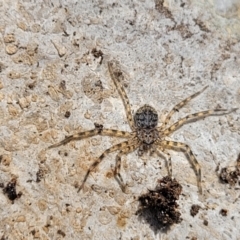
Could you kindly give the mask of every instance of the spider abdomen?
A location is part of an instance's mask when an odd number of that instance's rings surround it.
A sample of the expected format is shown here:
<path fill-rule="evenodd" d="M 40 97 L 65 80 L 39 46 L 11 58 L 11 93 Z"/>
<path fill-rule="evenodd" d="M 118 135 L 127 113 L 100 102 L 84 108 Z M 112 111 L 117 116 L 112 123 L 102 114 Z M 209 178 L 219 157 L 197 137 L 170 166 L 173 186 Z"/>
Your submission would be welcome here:
<path fill-rule="evenodd" d="M 137 129 L 152 129 L 156 127 L 158 123 L 158 115 L 155 109 L 152 107 L 148 105 L 144 105 L 144 106 L 138 109 L 134 116 L 134 120 L 135 126 Z"/>

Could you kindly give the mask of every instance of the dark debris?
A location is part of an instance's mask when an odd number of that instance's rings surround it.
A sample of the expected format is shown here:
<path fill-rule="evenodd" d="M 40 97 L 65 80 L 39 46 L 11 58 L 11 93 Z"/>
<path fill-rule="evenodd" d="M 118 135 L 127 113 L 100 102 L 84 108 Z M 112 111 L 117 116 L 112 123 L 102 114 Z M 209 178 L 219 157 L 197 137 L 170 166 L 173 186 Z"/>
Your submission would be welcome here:
<path fill-rule="evenodd" d="M 103 125 L 102 124 L 94 123 L 95 129 L 97 129 L 99 133 L 101 133 L 103 129 Z"/>
<path fill-rule="evenodd" d="M 39 169 L 36 174 L 36 182 L 40 182 L 43 177 L 44 177 L 44 173 L 42 169 Z"/>
<path fill-rule="evenodd" d="M 103 57 L 103 52 L 100 50 L 95 49 L 97 48 L 93 48 L 91 52 L 94 57 L 96 58 Z"/>
<path fill-rule="evenodd" d="M 45 176 L 45 175 L 49 173 L 49 169 L 45 166 L 43 165 L 45 164 L 41 164 L 40 163 L 39 168 L 36 174 L 36 181 L 37 183 L 41 182 L 41 181 Z M 65 151 L 64 156 L 67 156 L 67 154 Z"/>
<path fill-rule="evenodd" d="M 61 235 L 63 238 L 67 235 L 60 229 L 57 231 L 57 234 Z"/>
<path fill-rule="evenodd" d="M 226 209 L 221 209 L 219 213 L 223 216 L 227 216 L 228 210 Z"/>
<path fill-rule="evenodd" d="M 142 218 L 147 222 L 153 227 L 155 231 L 160 230 L 169 230 L 170 226 L 176 223 L 179 223 L 183 220 L 180 218 L 181 214 L 177 209 L 179 205 L 175 202 L 178 200 L 182 190 L 182 186 L 174 179 L 172 179 L 167 176 L 159 180 L 155 190 L 151 190 L 146 194 L 143 195 L 138 198 L 140 202 L 140 208 L 137 212 L 140 218 Z"/>
<path fill-rule="evenodd" d="M 21 192 L 17 193 L 16 190 L 16 180 L 15 178 L 11 180 L 6 186 L 6 187 L 3 188 L 3 193 L 7 195 L 7 196 L 12 202 L 13 204 L 14 202 L 14 200 L 21 197 L 22 193 Z"/>
<path fill-rule="evenodd" d="M 100 50 L 95 49 L 97 48 L 93 48 L 91 52 L 94 57 L 98 59 L 99 57 L 100 59 L 100 64 L 102 64 L 103 59 L 103 55 L 104 55 L 102 51 Z"/>
<path fill-rule="evenodd" d="M 194 203 L 191 207 L 190 213 L 192 217 L 193 217 L 198 214 L 199 211 L 201 207 L 199 205 L 195 204 Z"/>
<path fill-rule="evenodd" d="M 66 111 L 64 116 L 66 117 L 64 118 L 69 118 L 71 114 L 71 112 L 70 111 Z"/>
<path fill-rule="evenodd" d="M 239 153 L 237 160 L 236 167 L 235 165 L 235 170 L 231 170 L 231 169 L 226 167 L 221 169 L 221 171 L 219 175 L 219 178 L 222 183 L 226 183 L 232 185 L 230 186 L 234 186 L 238 181 L 240 176 L 240 155 Z"/>
<path fill-rule="evenodd" d="M 204 220 L 203 223 L 205 226 L 208 226 L 208 221 L 206 220 Z"/>

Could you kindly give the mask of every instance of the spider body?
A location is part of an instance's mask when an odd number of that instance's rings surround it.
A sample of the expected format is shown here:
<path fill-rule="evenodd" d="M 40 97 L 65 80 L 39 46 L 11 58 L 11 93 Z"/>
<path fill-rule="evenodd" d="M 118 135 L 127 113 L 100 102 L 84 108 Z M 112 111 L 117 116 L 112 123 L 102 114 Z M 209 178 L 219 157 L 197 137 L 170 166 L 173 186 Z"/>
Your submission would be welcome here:
<path fill-rule="evenodd" d="M 138 149 L 139 156 L 150 150 L 160 155 L 160 151 L 165 155 L 168 169 L 169 176 L 172 176 L 172 170 L 171 157 L 167 150 L 170 149 L 183 151 L 186 154 L 196 173 L 199 192 L 202 193 L 201 178 L 201 167 L 188 145 L 184 143 L 165 140 L 165 138 L 171 135 L 171 133 L 190 121 L 200 119 L 212 115 L 220 115 L 227 114 L 235 110 L 235 108 L 229 110 L 225 109 L 218 109 L 208 110 L 187 115 L 176 122 L 169 125 L 172 115 L 194 98 L 204 91 L 208 87 L 206 86 L 201 90 L 193 94 L 174 106 L 172 110 L 166 116 L 160 127 L 158 127 L 158 113 L 154 108 L 148 105 L 145 105 L 137 110 L 133 117 L 129 100 L 123 87 L 123 82 L 124 77 L 119 64 L 117 61 L 110 61 L 108 64 L 108 69 L 111 77 L 122 99 L 126 112 L 128 122 L 132 132 L 122 131 L 114 129 L 106 129 L 101 125 L 96 124 L 94 129 L 72 135 L 66 138 L 60 142 L 50 146 L 49 148 L 57 147 L 67 143 L 73 140 L 80 140 L 88 137 L 92 137 L 98 135 L 124 138 L 128 139 L 107 149 L 94 161 L 88 170 L 79 188 L 79 192 L 83 187 L 89 175 L 98 165 L 104 158 L 108 154 L 115 151 L 118 151 L 116 158 L 116 165 L 114 171 L 114 176 L 123 191 L 127 189 L 120 173 L 121 163 L 121 157 L 137 149 Z"/>

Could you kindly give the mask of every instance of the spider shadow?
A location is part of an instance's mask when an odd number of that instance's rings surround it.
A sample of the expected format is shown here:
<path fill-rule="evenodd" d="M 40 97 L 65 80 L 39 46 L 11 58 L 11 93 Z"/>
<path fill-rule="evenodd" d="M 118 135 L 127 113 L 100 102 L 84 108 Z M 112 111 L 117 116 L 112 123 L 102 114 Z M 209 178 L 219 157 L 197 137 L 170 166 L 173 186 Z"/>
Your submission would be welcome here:
<path fill-rule="evenodd" d="M 139 216 L 137 217 L 140 222 L 143 222 L 149 225 L 150 229 L 154 232 L 155 235 L 159 233 L 159 232 L 163 233 L 167 233 L 170 229 L 170 226 L 167 226 L 167 227 L 160 223 L 155 214 L 155 211 L 152 209 L 141 209 L 136 212 L 136 216 L 137 215 Z"/>

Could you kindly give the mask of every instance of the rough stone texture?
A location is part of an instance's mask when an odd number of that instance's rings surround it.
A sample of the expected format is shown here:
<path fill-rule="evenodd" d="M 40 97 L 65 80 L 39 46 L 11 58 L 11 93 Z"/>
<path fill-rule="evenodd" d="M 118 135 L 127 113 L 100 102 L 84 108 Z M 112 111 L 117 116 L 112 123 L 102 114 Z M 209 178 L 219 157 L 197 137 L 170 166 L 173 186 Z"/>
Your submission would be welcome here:
<path fill-rule="evenodd" d="M 239 153 L 240 134 L 239 110 L 229 115 L 210 117 L 184 126 L 172 135 L 171 139 L 189 144 L 202 167 L 204 195 L 200 197 L 197 192 L 196 177 L 189 163 L 182 153 L 170 151 L 172 156 L 174 177 L 183 185 L 182 195 L 178 201 L 183 221 L 166 233 L 162 232 L 154 233 L 148 225 L 140 221 L 135 214 L 138 207 L 137 197 L 155 187 L 157 180 L 167 174 L 164 160 L 156 156 L 144 156 L 140 158 L 133 152 L 122 159 L 122 175 L 130 187 L 129 194 L 123 194 L 113 176 L 111 170 L 115 163 L 114 153 L 108 155 L 87 181 L 84 191 L 77 193 L 77 187 L 90 165 L 105 149 L 123 140 L 114 138 L 98 137 L 70 143 L 55 149 L 45 150 L 48 146 L 63 139 L 67 135 L 94 128 L 94 123 L 102 124 L 106 127 L 129 131 L 122 102 L 115 89 L 107 70 L 107 61 L 111 59 L 119 60 L 126 75 L 125 87 L 134 111 L 146 103 L 152 105 L 158 112 L 161 121 L 171 108 L 182 99 L 208 85 L 209 89 L 174 115 L 173 120 L 192 112 L 218 107 L 231 108 L 240 106 L 240 29 L 239 4 L 234 0 L 230 6 L 221 5 L 220 1 L 168 1 L 154 0 L 62 1 L 13 1 L 1 1 L 0 6 L 1 19 L 0 24 L 0 156 L 0 183 L 5 185 L 16 179 L 16 195 L 21 191 L 21 196 L 12 202 L 3 191 L 0 195 L 0 238 L 5 239 L 202 239 L 236 239 L 239 234 L 240 217 L 239 188 L 221 184 L 215 171 L 217 166 L 226 167 L 234 162 Z M 189 214 L 192 204 L 201 205 L 201 211 L 194 218 Z M 221 209 L 227 209 L 227 217 L 219 214 Z"/>

